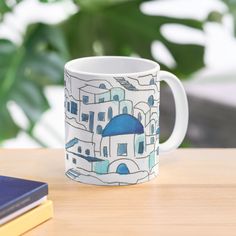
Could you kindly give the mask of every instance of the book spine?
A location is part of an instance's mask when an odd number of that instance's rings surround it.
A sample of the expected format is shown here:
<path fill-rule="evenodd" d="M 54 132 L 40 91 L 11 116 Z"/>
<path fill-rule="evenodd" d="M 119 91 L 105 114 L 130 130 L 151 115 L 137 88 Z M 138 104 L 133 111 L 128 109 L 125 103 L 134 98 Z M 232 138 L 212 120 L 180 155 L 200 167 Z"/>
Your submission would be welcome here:
<path fill-rule="evenodd" d="M 46 202 L 35 208 L 18 217 L 7 223 L 1 226 L 0 227 L 0 235 L 3 236 L 12 236 L 21 235 L 40 224 L 53 217 L 53 205 L 51 201 L 46 201 Z M 43 233 L 45 234 L 39 234 L 42 235 L 47 235 L 47 233 Z"/>
<path fill-rule="evenodd" d="M 0 219 L 5 217 L 14 212 L 21 209 L 21 208 L 25 207 L 30 204 L 48 195 L 48 186 L 49 185 L 45 184 L 34 190 L 27 193 L 21 197 L 13 201 L 2 208 L 0 210 Z"/>

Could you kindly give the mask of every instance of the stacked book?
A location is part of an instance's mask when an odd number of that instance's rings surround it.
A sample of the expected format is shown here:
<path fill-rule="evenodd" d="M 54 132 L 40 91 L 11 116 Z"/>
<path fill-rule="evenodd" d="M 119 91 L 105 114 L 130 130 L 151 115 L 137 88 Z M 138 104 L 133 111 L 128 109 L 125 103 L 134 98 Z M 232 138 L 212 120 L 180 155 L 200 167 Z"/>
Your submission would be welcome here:
<path fill-rule="evenodd" d="M 48 186 L 46 183 L 3 176 L 0 176 L 0 236 L 13 236 L 20 235 L 49 219 L 53 216 L 53 210 L 52 201 L 47 200 L 48 190 Z"/>

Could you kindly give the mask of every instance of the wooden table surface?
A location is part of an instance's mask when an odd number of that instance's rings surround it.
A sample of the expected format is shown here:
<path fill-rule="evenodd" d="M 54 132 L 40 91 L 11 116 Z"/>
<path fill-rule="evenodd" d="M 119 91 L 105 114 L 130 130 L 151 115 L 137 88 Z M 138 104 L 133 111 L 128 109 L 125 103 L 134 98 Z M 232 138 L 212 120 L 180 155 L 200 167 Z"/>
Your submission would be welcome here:
<path fill-rule="evenodd" d="M 34 149 L 30 150 L 2 150 L 0 152 L 0 174 L 44 181 L 49 183 L 50 199 L 54 201 L 55 214 L 54 218 L 30 231 L 25 235 L 32 236 L 61 236 L 80 235 L 84 236 L 97 235 L 122 236 L 143 235 L 148 236 L 177 235 L 184 236 L 221 235 L 225 236 L 236 235 L 236 149 L 182 149 L 160 157 L 160 175 L 150 182 L 138 185 L 119 187 L 103 187 L 86 185 L 75 182 L 64 176 L 64 169 L 63 150 Z"/>

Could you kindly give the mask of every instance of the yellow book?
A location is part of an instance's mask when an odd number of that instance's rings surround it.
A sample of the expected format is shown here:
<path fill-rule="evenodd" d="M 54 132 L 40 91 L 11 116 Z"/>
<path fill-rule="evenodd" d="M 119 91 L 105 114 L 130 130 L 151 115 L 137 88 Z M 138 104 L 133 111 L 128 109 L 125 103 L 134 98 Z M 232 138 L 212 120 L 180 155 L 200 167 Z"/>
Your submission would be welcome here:
<path fill-rule="evenodd" d="M 47 220 L 53 217 L 53 206 L 52 201 L 47 200 L 43 203 L 37 207 L 16 218 L 9 222 L 1 226 L 0 227 L 0 236 L 18 236 L 33 228 Z"/>

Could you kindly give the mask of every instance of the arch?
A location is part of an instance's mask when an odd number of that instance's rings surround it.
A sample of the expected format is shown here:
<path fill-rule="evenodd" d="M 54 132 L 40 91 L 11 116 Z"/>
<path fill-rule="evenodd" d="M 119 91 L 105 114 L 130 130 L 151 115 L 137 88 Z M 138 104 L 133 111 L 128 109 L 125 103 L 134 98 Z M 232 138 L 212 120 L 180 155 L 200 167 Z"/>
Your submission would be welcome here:
<path fill-rule="evenodd" d="M 104 89 L 106 89 L 106 85 L 103 83 L 102 82 L 99 86 L 99 88 Z"/>
<path fill-rule="evenodd" d="M 153 106 L 154 104 L 154 98 L 152 94 L 150 97 L 149 95 L 148 102 L 149 106 Z"/>
<path fill-rule="evenodd" d="M 155 82 L 154 78 L 152 78 L 149 83 L 149 85 L 154 85 L 155 83 Z"/>
<path fill-rule="evenodd" d="M 113 112 L 112 107 L 109 107 L 108 110 L 108 120 L 111 120 L 113 116 Z"/>
<path fill-rule="evenodd" d="M 119 164 L 116 170 L 116 174 L 117 173 L 121 175 L 130 174 L 130 172 L 126 164 L 124 163 L 120 163 L 122 164 Z"/>
<path fill-rule="evenodd" d="M 110 163 L 108 167 L 108 171 L 111 172 L 115 173 L 119 165 L 123 163 L 124 164 L 126 165 L 130 173 L 136 172 L 139 171 L 139 167 L 135 161 L 127 158 L 122 158 L 117 160 L 116 160 Z"/>
<path fill-rule="evenodd" d="M 128 110 L 127 106 L 124 106 L 122 109 L 122 113 L 124 114 L 128 114 Z"/>
<path fill-rule="evenodd" d="M 102 132 L 103 130 L 101 125 L 98 125 L 96 131 L 97 129 L 97 134 L 102 134 Z"/>

